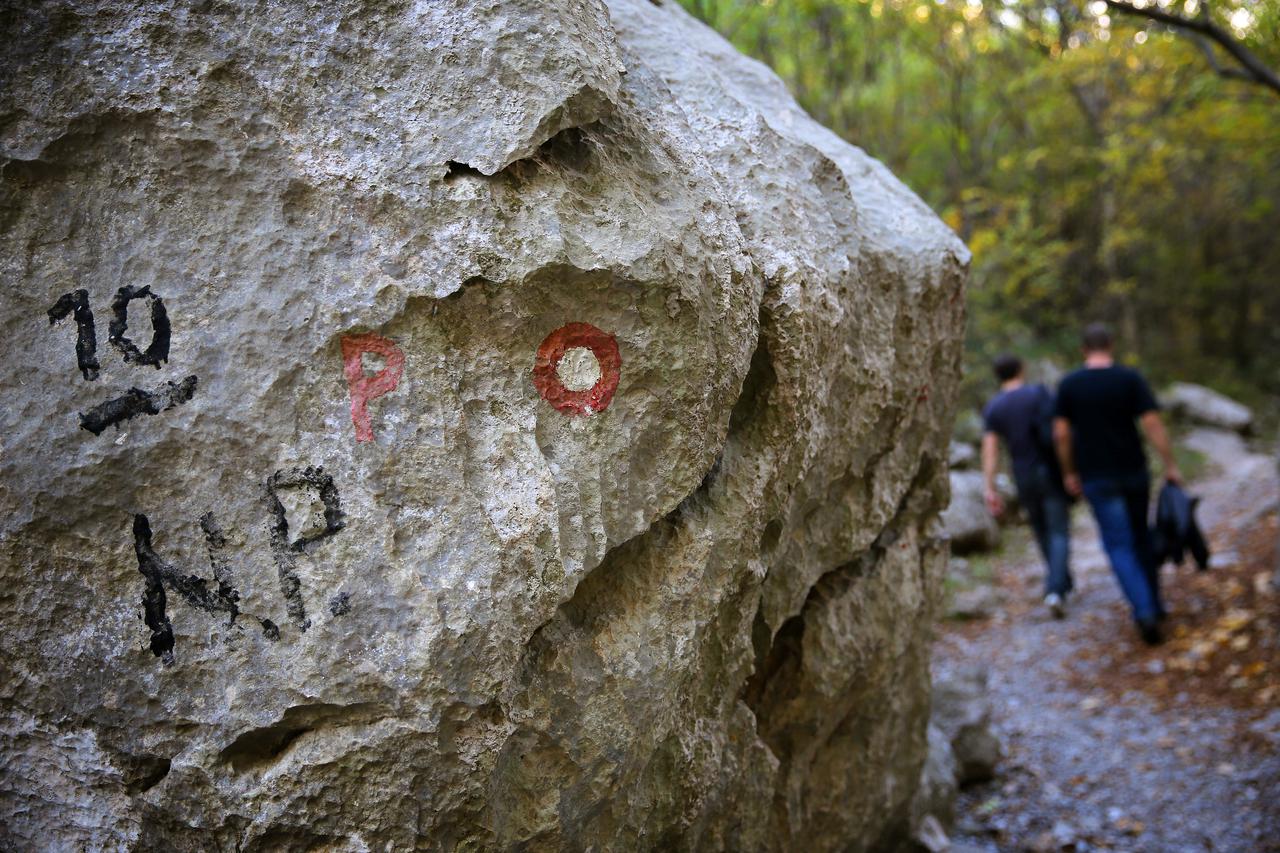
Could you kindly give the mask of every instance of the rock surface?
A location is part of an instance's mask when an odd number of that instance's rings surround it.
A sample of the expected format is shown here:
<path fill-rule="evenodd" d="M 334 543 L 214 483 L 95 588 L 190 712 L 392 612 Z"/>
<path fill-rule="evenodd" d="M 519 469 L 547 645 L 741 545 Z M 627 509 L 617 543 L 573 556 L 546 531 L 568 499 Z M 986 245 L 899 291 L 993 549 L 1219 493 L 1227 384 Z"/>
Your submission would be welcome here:
<path fill-rule="evenodd" d="M 941 731 L 949 741 L 952 749 L 956 772 L 956 781 L 961 785 L 991 780 L 1002 757 L 1003 748 L 991 725 L 992 710 L 988 689 L 988 672 L 981 665 L 971 665 L 935 678 L 933 685 L 931 725 Z"/>
<path fill-rule="evenodd" d="M 977 467 L 979 459 L 979 451 L 972 445 L 952 440 L 950 445 L 949 456 L 949 463 L 951 468 L 957 470 L 969 470 Z"/>
<path fill-rule="evenodd" d="M 969 588 L 955 591 L 950 597 L 946 610 L 947 617 L 957 619 L 986 619 L 991 617 L 1000 609 L 1001 601 L 999 593 L 987 583 L 980 583 Z"/>
<path fill-rule="evenodd" d="M 983 474 L 977 471 L 954 471 L 950 471 L 950 502 L 941 516 L 944 531 L 951 541 L 952 550 L 958 554 L 992 550 L 1000 545 L 1000 530 L 996 520 L 987 509 L 984 499 Z"/>
<path fill-rule="evenodd" d="M 953 824 L 955 815 L 955 804 L 958 793 L 957 766 L 950 739 L 937 725 L 930 724 L 927 729 L 928 752 L 913 805 L 913 823 L 916 828 L 916 835 L 926 847 L 936 834 L 927 823 L 928 818 L 933 817 L 945 833 L 945 829 Z"/>
<path fill-rule="evenodd" d="M 1248 434 L 1252 428 L 1253 414 L 1249 408 L 1238 402 L 1207 387 L 1190 383 L 1175 382 L 1161 396 L 1162 403 L 1174 415 L 1202 425 L 1234 431 L 1243 434 Z"/>
<path fill-rule="evenodd" d="M 11 48 L 0 59 L 1 328 L 20 355 L 5 360 L 0 473 L 2 840 L 6 849 L 329 850 L 413 849 L 662 850 L 866 849 L 909 834 L 911 801 L 926 753 L 928 635 L 947 552 L 931 528 L 945 497 L 949 431 L 961 343 L 966 249 L 886 168 L 808 119 L 769 70 L 744 58 L 669 2 L 270 3 L 253 9 L 159 1 L 120 5 L 27 4 L 7 13 Z"/>

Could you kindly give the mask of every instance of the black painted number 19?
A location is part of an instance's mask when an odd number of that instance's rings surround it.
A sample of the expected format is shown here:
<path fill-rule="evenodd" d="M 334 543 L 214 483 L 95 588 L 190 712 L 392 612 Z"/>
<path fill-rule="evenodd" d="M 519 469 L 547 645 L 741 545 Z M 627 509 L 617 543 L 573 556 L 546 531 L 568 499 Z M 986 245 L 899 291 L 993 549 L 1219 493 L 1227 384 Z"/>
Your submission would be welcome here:
<path fill-rule="evenodd" d="M 111 305 L 113 316 L 108 328 L 108 340 L 120 353 L 125 362 L 159 368 L 168 360 L 171 334 L 169 319 L 163 300 L 147 287 L 124 286 L 119 288 Z M 188 376 L 180 382 L 168 382 L 151 391 L 131 387 L 124 395 L 104 402 L 80 414 L 81 427 L 98 436 L 108 427 L 142 414 L 153 415 L 191 400 L 197 385 L 196 376 Z M 72 315 L 77 325 L 76 355 L 78 367 L 86 381 L 99 379 L 100 366 L 96 355 L 97 341 L 95 323 L 87 289 L 78 289 L 62 295 L 47 312 L 51 326 Z M 139 299 L 149 302 L 152 338 L 146 349 L 141 351 L 127 335 L 129 303 Z"/>
<path fill-rule="evenodd" d="M 138 287 L 124 286 L 119 289 L 111 305 L 113 318 L 109 325 L 109 342 L 119 350 L 125 362 L 158 367 L 168 360 L 171 332 L 167 311 L 161 298 L 151 292 L 149 286 Z M 78 367 L 87 381 L 98 379 L 100 365 L 96 356 L 97 341 L 94 316 L 89 304 L 88 290 L 79 289 L 62 295 L 47 312 L 51 326 L 70 315 L 74 316 L 78 331 L 76 349 Z M 152 340 L 145 351 L 141 351 L 126 334 L 129 302 L 136 299 L 147 299 L 150 304 L 150 316 L 153 329 Z"/>

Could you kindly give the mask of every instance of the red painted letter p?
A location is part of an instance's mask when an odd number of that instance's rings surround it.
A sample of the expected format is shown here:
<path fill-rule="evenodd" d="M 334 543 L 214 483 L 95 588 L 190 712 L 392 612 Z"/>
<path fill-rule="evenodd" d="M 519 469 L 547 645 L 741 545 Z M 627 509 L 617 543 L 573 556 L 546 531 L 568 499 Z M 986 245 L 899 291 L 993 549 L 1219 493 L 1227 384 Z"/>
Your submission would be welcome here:
<path fill-rule="evenodd" d="M 340 341 L 345 375 L 349 387 L 351 416 L 354 424 L 357 442 L 373 441 L 373 433 L 367 403 L 395 389 L 402 374 L 405 357 L 403 352 L 390 340 L 373 332 L 345 337 Z M 385 366 L 375 374 L 365 375 L 362 357 L 367 351 L 383 357 Z"/>

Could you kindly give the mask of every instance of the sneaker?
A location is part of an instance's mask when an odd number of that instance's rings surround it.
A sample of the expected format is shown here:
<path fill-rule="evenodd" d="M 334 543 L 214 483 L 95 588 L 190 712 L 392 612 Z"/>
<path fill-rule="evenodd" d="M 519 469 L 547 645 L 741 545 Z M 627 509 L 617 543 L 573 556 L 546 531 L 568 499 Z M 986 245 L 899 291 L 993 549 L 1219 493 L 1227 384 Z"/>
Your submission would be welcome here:
<path fill-rule="evenodd" d="M 1148 645 L 1153 646 L 1160 644 L 1163 640 L 1158 621 L 1154 619 L 1140 620 L 1137 624 L 1138 629 L 1143 641 Z"/>
<path fill-rule="evenodd" d="M 1064 596 L 1057 593 L 1050 593 L 1044 598 L 1044 603 L 1048 608 L 1055 619 L 1063 619 L 1066 614 L 1066 604 Z"/>

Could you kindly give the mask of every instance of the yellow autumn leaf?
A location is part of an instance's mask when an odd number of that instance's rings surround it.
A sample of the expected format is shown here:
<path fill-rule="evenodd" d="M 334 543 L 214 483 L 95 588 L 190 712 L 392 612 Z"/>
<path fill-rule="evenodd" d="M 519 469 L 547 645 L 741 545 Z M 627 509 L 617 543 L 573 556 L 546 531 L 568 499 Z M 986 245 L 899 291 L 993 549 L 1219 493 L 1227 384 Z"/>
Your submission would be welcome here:
<path fill-rule="evenodd" d="M 1220 618 L 1218 624 L 1219 628 L 1230 632 L 1239 630 L 1247 625 L 1253 620 L 1254 616 L 1252 611 L 1240 609 L 1234 609 Z"/>

